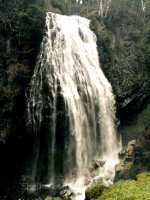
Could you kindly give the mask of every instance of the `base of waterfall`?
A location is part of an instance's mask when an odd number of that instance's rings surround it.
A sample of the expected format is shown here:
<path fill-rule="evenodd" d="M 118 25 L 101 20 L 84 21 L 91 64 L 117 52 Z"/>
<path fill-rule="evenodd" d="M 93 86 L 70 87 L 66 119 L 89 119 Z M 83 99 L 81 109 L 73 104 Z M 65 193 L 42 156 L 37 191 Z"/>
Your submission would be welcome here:
<path fill-rule="evenodd" d="M 95 160 L 89 167 L 88 174 L 75 178 L 74 177 L 71 181 L 65 182 L 62 186 L 61 182 L 54 186 L 53 184 L 30 183 L 26 184 L 26 190 L 29 195 L 38 196 L 45 196 L 45 200 L 47 197 L 52 200 L 58 199 L 75 200 L 84 200 L 85 198 L 85 190 L 92 185 L 98 183 L 103 185 L 107 187 L 111 186 L 115 177 L 115 167 L 118 162 L 118 159 L 101 159 L 99 160 Z"/>

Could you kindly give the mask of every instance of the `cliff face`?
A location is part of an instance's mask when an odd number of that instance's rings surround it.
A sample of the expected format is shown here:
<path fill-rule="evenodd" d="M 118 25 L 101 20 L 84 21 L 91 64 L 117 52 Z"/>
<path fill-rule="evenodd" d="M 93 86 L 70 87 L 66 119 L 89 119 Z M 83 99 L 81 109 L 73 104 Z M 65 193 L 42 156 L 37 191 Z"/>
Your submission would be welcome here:
<path fill-rule="evenodd" d="M 43 34 L 45 17 L 45 12 L 41 9 L 40 5 L 35 4 L 34 1 L 12 0 L 0 0 L 0 159 L 1 157 L 0 166 L 0 185 L 1 189 L 0 194 L 0 199 L 16 199 L 20 197 L 18 193 L 20 186 L 20 178 L 23 170 L 24 170 L 26 161 L 31 155 L 33 143 L 33 135 L 28 134 L 28 129 L 26 125 L 26 91 L 32 75 Z M 11 191 L 9 194 L 8 187 Z"/>
<path fill-rule="evenodd" d="M 0 4 L 1 8 L 0 17 L 0 138 L 1 144 L 6 142 L 7 138 L 12 135 L 16 138 L 23 134 L 27 132 L 25 124 L 25 109 L 26 105 L 25 98 L 25 91 L 30 80 L 34 67 L 37 54 L 41 41 L 42 37 L 42 33 L 44 26 L 44 12 L 40 10 L 39 6 L 32 4 L 26 4 L 22 0 L 19 4 L 16 0 L 11 1 L 1 1 Z"/>
<path fill-rule="evenodd" d="M 150 72 L 149 64 L 150 56 L 150 42 L 149 38 L 150 32 L 150 23 L 149 19 L 150 13 L 150 5 L 147 1 L 144 11 L 141 6 L 141 1 L 124 1 L 124 3 L 120 1 L 112 1 L 112 5 L 111 3 L 106 17 L 92 17 L 91 27 L 97 35 L 97 41 L 100 60 L 102 68 L 113 87 L 114 92 L 116 97 L 116 103 L 118 116 L 121 121 L 121 125 L 120 127 L 123 134 L 123 138 L 125 141 L 126 133 L 128 138 L 134 137 L 138 133 L 144 130 L 144 126 L 149 125 L 149 112 L 144 110 L 149 107 L 150 87 L 150 78 L 149 80 Z M 139 120 L 139 117 L 142 123 L 140 129 L 136 121 Z M 137 128 L 131 125 L 136 124 Z M 128 127 L 126 131 L 123 127 Z M 128 128 L 132 126 L 132 131 L 130 128 Z M 128 131 L 130 132 L 128 135 Z"/>

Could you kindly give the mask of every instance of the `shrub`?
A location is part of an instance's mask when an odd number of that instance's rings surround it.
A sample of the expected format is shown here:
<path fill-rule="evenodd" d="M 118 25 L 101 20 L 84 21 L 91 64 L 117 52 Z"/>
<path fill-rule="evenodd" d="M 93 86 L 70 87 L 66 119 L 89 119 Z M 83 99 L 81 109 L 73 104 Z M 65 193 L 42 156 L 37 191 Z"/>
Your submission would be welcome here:
<path fill-rule="evenodd" d="M 63 14 L 67 14 L 68 12 L 68 6 L 65 2 L 64 0 L 58 0 L 60 1 L 56 0 L 52 0 L 52 2 L 51 2 L 53 7 L 56 8 L 58 8 L 62 13 Z"/>
<path fill-rule="evenodd" d="M 103 191 L 105 190 L 105 186 L 104 186 L 100 184 L 95 184 L 93 185 L 86 190 L 85 192 L 86 200 L 97 199 L 101 194 L 102 196 Z"/>

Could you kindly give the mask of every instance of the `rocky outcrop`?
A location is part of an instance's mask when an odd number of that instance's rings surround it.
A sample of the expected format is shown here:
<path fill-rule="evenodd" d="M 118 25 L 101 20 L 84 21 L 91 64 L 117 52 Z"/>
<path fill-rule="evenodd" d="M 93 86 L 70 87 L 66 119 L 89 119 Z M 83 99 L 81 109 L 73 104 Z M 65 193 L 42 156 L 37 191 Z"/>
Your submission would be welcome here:
<path fill-rule="evenodd" d="M 148 126 L 147 128 L 146 126 L 144 133 L 140 135 L 135 139 L 129 142 L 126 148 L 122 149 L 122 151 L 120 151 L 118 155 L 120 160 L 116 167 L 116 179 L 114 180 L 135 178 L 135 177 L 138 173 L 146 171 L 150 171 L 150 126 Z"/>

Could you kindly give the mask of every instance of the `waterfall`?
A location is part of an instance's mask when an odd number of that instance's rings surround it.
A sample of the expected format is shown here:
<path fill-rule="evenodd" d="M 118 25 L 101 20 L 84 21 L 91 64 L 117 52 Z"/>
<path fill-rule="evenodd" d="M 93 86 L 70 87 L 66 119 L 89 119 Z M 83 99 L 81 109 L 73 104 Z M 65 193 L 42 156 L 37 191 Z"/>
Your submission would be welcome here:
<path fill-rule="evenodd" d="M 143 0 L 141 0 L 141 5 L 143 13 L 144 12 L 146 7 L 146 2 Z"/>
<path fill-rule="evenodd" d="M 103 0 L 99 0 L 99 11 L 98 12 L 99 16 L 106 18 L 107 16 L 107 14 L 109 10 L 110 4 L 112 0 L 105 0 L 103 3 Z"/>
<path fill-rule="evenodd" d="M 100 0 L 99 5 L 99 14 L 102 18 L 103 14 L 103 0 Z"/>
<path fill-rule="evenodd" d="M 33 167 L 34 180 L 37 177 L 40 160 L 40 153 L 41 149 L 45 148 L 44 152 L 44 156 L 47 160 L 47 171 L 48 183 L 55 185 L 57 184 L 57 177 L 61 177 L 62 184 L 70 184 L 70 187 L 79 188 L 84 188 L 84 179 L 88 177 L 92 182 L 101 178 L 106 185 L 112 183 L 115 173 L 114 167 L 117 161 L 117 153 L 120 147 L 119 139 L 117 139 L 114 121 L 115 121 L 115 103 L 114 96 L 112 92 L 112 87 L 104 75 L 100 67 L 96 43 L 96 37 L 89 27 L 90 20 L 77 16 L 64 16 L 48 12 L 46 15 L 46 32 L 44 36 L 34 72 L 30 85 L 30 89 L 28 97 L 28 116 L 29 122 L 32 126 L 35 133 L 36 142 L 35 147 L 35 157 Z M 99 172 L 94 177 L 89 170 L 92 163 L 104 160 L 103 166 L 99 166 Z"/>

